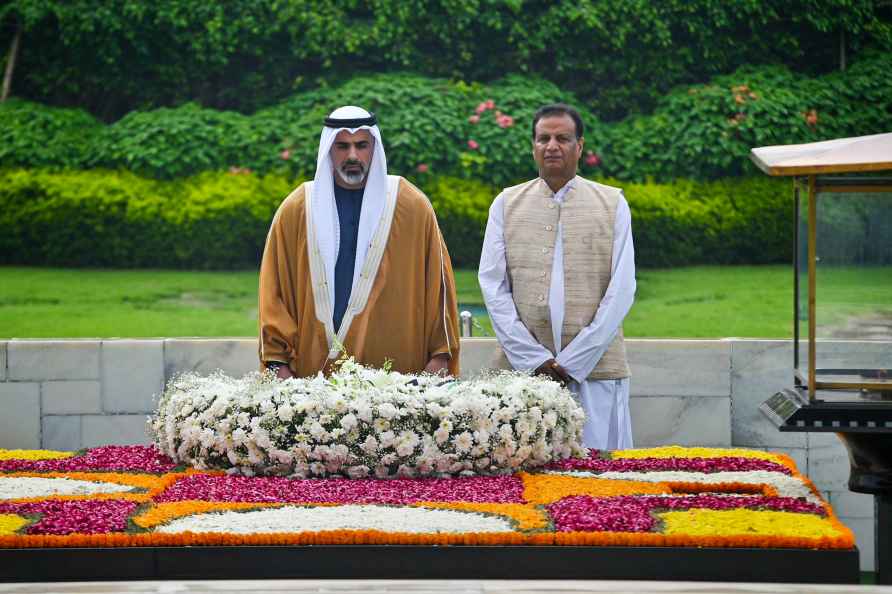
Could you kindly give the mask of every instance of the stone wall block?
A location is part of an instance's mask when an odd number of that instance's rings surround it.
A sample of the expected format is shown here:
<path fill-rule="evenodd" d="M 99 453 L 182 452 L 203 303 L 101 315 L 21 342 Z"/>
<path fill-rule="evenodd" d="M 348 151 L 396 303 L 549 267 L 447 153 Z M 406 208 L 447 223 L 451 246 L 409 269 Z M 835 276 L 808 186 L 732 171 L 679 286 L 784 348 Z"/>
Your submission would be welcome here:
<path fill-rule="evenodd" d="M 648 447 L 670 445 L 726 447 L 731 446 L 730 419 L 730 399 L 709 397 L 647 397 L 635 396 L 630 402 L 634 443 L 635 447 Z"/>
<path fill-rule="evenodd" d="M 712 396 L 727 397 L 731 394 L 730 378 L 731 356 L 730 341 L 712 340 L 626 340 L 626 346 L 628 359 L 632 374 L 631 383 L 632 394 L 636 396 Z"/>
<path fill-rule="evenodd" d="M 846 490 L 847 491 L 831 491 L 829 501 L 835 512 L 840 517 L 867 519 L 873 519 L 875 516 L 875 507 L 874 496 L 869 494 L 857 493 Z"/>
<path fill-rule="evenodd" d="M 15 449 L 40 449 L 41 418 L 40 403 L 40 391 L 39 384 L 33 383 L 6 382 L 0 384 L 0 434 L 0 448 Z"/>
<path fill-rule="evenodd" d="M 256 339 L 166 339 L 164 343 L 164 372 L 166 381 L 176 374 L 190 371 L 205 375 L 220 369 L 229 376 L 240 377 L 247 373 L 259 370 L 258 348 Z"/>
<path fill-rule="evenodd" d="M 0 381 L 5 381 L 7 377 L 7 341 L 0 341 Z"/>
<path fill-rule="evenodd" d="M 470 378 L 482 371 L 489 368 L 498 344 L 495 338 L 461 338 L 460 363 L 460 376 L 463 378 Z"/>
<path fill-rule="evenodd" d="M 100 342 L 95 340 L 52 340 L 36 341 L 14 340 L 7 343 L 8 380 L 99 380 L 99 356 Z"/>
<path fill-rule="evenodd" d="M 103 409 L 107 412 L 116 413 L 147 413 L 156 409 L 156 397 L 162 392 L 164 385 L 164 340 L 116 340 L 102 342 Z"/>
<path fill-rule="evenodd" d="M 75 381 L 51 381 L 42 383 L 42 411 L 44 415 L 51 414 L 59 414 L 63 415 L 97 413 L 101 413 L 100 382 L 89 380 L 79 380 Z"/>
<path fill-rule="evenodd" d="M 776 392 L 793 385 L 793 371 L 792 342 L 780 340 L 769 341 L 747 340 L 733 340 L 731 344 L 731 388 L 732 416 L 731 420 L 732 442 L 737 446 L 756 447 L 807 448 L 807 439 L 804 433 L 782 432 L 759 410 L 759 406 Z"/>
<path fill-rule="evenodd" d="M 42 419 L 43 438 L 41 448 L 53 450 L 74 451 L 82 448 L 81 431 L 81 417 L 76 415 L 45 415 Z"/>
<path fill-rule="evenodd" d="M 850 464 L 847 452 L 844 446 L 840 442 L 835 444 L 821 447 L 809 447 L 808 454 L 808 470 L 807 474 L 817 488 L 823 491 L 846 491 L 848 487 L 848 481 L 850 473 Z"/>
<path fill-rule="evenodd" d="M 150 443 L 150 439 L 146 431 L 146 424 L 147 416 L 143 414 L 133 414 L 131 415 L 83 415 L 82 420 L 82 442 L 84 447 L 94 447 L 108 445 L 122 445 L 145 444 Z"/>

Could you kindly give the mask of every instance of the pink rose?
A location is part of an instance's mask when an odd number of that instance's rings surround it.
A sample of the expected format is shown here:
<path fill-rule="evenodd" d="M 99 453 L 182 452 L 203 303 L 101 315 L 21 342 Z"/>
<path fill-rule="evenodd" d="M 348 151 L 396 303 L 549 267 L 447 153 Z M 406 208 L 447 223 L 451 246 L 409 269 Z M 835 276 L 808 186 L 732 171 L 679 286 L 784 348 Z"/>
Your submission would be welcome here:
<path fill-rule="evenodd" d="M 289 160 L 291 157 L 291 153 L 290 149 L 284 149 L 280 154 L 280 158 L 283 160 Z"/>
<path fill-rule="evenodd" d="M 426 163 L 422 163 L 416 166 L 418 167 L 416 168 L 418 173 L 426 173 L 429 171 L 429 167 Z"/>
<path fill-rule="evenodd" d="M 493 100 L 492 99 L 488 99 L 484 104 L 486 109 L 493 109 L 495 108 L 495 104 Z"/>
<path fill-rule="evenodd" d="M 601 162 L 600 157 L 592 151 L 588 151 L 585 160 L 585 164 L 590 167 L 597 167 Z"/>
<path fill-rule="evenodd" d="M 514 122 L 513 118 L 511 116 L 503 115 L 497 119 L 498 125 L 502 128 L 507 128 L 512 126 Z"/>
<path fill-rule="evenodd" d="M 471 124 L 476 124 L 480 121 L 480 116 L 475 114 L 469 117 L 468 120 Z"/>
<path fill-rule="evenodd" d="M 487 108 L 486 103 L 479 103 L 475 110 L 476 114 L 480 114 L 484 112 Z"/>
<path fill-rule="evenodd" d="M 472 150 L 477 150 L 479 147 L 479 145 L 475 140 L 471 139 L 467 142 L 468 147 Z"/>

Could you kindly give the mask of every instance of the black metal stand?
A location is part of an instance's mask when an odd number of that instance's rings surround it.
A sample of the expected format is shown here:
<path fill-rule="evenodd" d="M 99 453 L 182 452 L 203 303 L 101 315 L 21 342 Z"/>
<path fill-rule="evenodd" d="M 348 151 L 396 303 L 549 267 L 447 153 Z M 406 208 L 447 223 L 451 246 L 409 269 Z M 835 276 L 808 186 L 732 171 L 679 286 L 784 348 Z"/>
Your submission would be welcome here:
<path fill-rule="evenodd" d="M 875 532 L 876 536 L 875 547 L 876 583 L 885 585 L 892 584 L 892 495 L 875 495 Z"/>
<path fill-rule="evenodd" d="M 95 549 L 0 549 L 0 582 L 198 579 L 553 579 L 592 580 L 598 579 L 815 583 L 858 583 L 858 549 L 845 550 L 725 548 L 523 546 L 352 546 L 325 546 L 163 547 Z"/>
<path fill-rule="evenodd" d="M 850 466 L 849 489 L 854 492 L 872 494 L 875 498 L 875 568 L 878 584 L 892 584 L 892 401 L 809 401 L 800 388 L 783 390 L 765 401 L 759 408 L 784 432 L 834 432 L 849 452 Z"/>

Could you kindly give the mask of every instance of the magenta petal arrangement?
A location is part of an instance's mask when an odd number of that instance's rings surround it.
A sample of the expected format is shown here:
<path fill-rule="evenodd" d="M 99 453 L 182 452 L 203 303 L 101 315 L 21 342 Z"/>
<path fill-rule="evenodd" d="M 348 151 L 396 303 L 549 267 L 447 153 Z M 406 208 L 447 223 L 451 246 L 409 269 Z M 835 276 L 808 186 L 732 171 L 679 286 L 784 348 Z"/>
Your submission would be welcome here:
<path fill-rule="evenodd" d="M 330 377 L 295 378 L 280 382 L 267 375 L 253 374 L 236 380 L 220 374 L 204 377 L 186 374 L 168 384 L 150 426 L 159 450 L 175 461 L 199 469 L 221 469 L 249 476 L 262 475 L 292 476 L 297 478 L 343 476 L 351 479 L 501 474 L 539 467 L 554 461 L 585 454 L 580 442 L 584 413 L 569 391 L 552 381 L 519 373 L 504 372 L 471 380 L 447 381 L 432 375 L 406 375 L 382 369 L 367 368 L 346 358 Z"/>

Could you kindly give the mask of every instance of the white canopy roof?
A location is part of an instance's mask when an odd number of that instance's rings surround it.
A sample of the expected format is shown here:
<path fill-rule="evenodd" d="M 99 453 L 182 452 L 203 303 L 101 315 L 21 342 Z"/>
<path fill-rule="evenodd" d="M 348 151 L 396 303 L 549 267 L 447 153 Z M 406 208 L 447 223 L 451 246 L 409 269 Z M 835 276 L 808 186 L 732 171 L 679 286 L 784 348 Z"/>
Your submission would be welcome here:
<path fill-rule="evenodd" d="M 789 176 L 798 175 L 892 170 L 892 133 L 873 135 L 794 145 L 783 145 L 755 148 L 751 150 L 751 158 L 758 167 L 770 176 Z"/>

